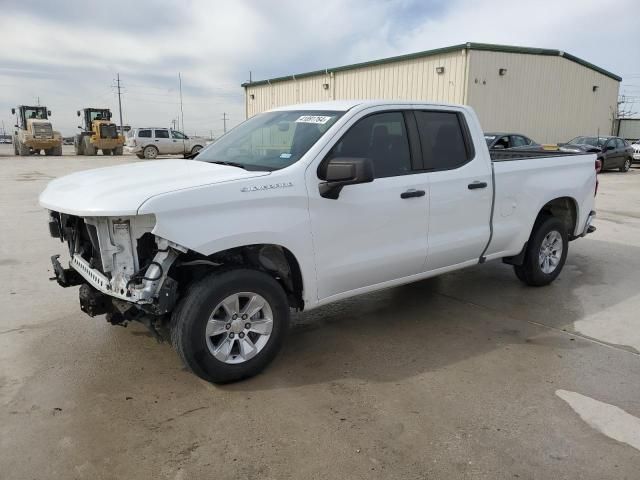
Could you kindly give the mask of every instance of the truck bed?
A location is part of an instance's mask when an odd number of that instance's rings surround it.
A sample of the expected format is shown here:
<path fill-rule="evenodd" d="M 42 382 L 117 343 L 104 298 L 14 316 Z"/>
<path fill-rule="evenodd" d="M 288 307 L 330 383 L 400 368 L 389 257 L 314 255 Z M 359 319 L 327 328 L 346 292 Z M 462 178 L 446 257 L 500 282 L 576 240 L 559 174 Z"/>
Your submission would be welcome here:
<path fill-rule="evenodd" d="M 586 152 L 567 152 L 550 150 L 530 149 L 511 149 L 509 150 L 491 149 L 489 150 L 491 161 L 496 162 L 518 160 L 548 157 L 570 156 L 581 155 L 594 155 Z"/>

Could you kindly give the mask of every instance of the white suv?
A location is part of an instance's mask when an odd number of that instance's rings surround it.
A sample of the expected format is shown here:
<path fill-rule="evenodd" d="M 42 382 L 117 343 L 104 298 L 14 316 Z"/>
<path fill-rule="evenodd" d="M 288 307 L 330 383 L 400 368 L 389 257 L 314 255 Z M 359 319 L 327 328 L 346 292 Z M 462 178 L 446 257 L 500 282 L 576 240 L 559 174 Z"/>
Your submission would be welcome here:
<path fill-rule="evenodd" d="M 633 160 L 633 163 L 640 163 L 640 140 L 635 141 L 631 146 L 633 148 L 633 152 L 632 156 Z"/>
<path fill-rule="evenodd" d="M 195 137 L 191 138 L 181 132 L 166 128 L 135 128 L 130 131 L 127 137 L 124 149 L 126 153 L 135 154 L 138 158 L 155 159 L 159 155 L 189 155 L 194 154 L 203 148 L 206 143 L 205 139 Z"/>

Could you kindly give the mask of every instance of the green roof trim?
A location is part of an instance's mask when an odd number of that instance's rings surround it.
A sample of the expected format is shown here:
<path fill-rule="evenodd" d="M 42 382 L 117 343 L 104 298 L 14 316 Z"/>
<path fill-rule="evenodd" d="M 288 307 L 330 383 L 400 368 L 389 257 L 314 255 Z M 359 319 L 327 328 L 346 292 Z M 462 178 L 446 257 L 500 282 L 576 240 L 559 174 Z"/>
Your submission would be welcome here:
<path fill-rule="evenodd" d="M 559 56 L 565 58 L 620 82 L 623 79 L 619 76 L 571 54 L 558 50 L 515 46 L 479 43 L 466 43 L 452 46 L 429 50 L 408 54 L 336 67 L 262 80 L 242 83 L 241 87 L 256 86 L 309 77 L 321 74 L 350 70 L 364 67 L 391 63 L 447 53 L 453 52 L 459 50 L 471 50 L 538 55 L 555 56 Z"/>

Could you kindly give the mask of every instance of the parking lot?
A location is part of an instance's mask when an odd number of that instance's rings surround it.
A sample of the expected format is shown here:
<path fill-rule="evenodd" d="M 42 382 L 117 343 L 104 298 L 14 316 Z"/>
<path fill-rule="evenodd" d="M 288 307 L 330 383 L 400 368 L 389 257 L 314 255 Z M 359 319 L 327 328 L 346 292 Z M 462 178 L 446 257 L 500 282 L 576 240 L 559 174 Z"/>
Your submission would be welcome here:
<path fill-rule="evenodd" d="M 37 204 L 37 196 L 50 179 L 79 170 L 139 160 L 134 157 L 74 157 L 67 146 L 63 157 L 13 157 L 9 145 L 0 145 L 0 297 L 3 306 L 0 327 L 0 461 L 3 479 L 84 478 L 275 478 L 415 479 L 430 478 L 528 478 L 637 479 L 640 468 L 640 169 L 637 165 L 628 173 L 608 172 L 600 175 L 595 234 L 571 243 L 567 264 L 557 281 L 545 288 L 529 288 L 518 282 L 511 267 L 495 262 L 295 315 L 293 326 L 281 354 L 261 376 L 228 386 L 212 386 L 186 371 L 168 344 L 158 344 L 143 326 L 112 327 L 102 317 L 88 318 L 78 307 L 77 288 L 62 289 L 51 281 L 50 255 L 64 252 L 64 245 L 48 236 L 46 212 Z"/>

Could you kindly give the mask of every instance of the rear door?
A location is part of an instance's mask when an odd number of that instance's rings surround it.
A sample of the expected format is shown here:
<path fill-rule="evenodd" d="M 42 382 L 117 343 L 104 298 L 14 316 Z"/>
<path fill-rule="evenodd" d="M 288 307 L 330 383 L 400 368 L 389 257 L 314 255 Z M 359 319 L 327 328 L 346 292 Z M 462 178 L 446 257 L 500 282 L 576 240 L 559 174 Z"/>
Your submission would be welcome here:
<path fill-rule="evenodd" d="M 492 197 L 492 188 L 491 169 L 487 158 L 475 150 L 470 131 L 462 111 L 444 110 L 419 110 L 415 112 L 421 143 L 424 166 L 429 172 L 429 185 L 430 189 L 429 204 L 430 210 L 429 219 L 428 250 L 426 268 L 429 271 L 470 261 L 477 261 L 489 240 Z"/>
<path fill-rule="evenodd" d="M 184 154 L 190 150 L 188 141 L 186 136 L 180 132 L 171 130 L 171 139 L 173 147 L 172 152 L 178 154 Z"/>

